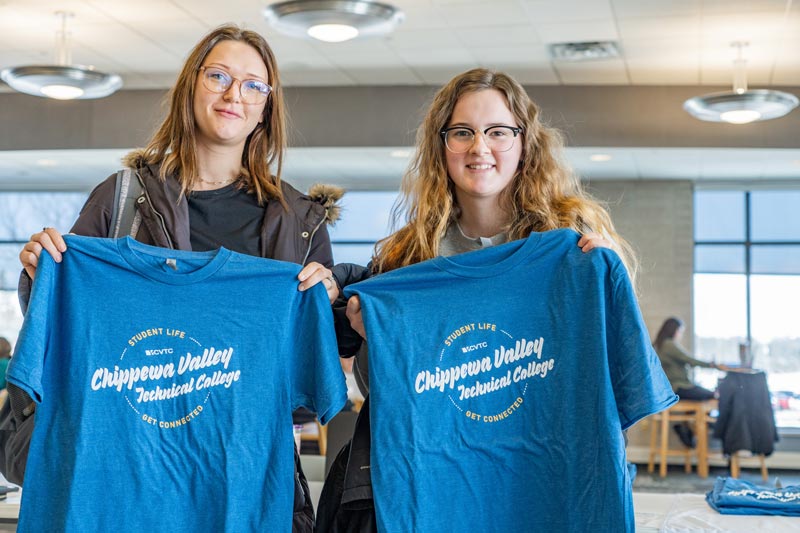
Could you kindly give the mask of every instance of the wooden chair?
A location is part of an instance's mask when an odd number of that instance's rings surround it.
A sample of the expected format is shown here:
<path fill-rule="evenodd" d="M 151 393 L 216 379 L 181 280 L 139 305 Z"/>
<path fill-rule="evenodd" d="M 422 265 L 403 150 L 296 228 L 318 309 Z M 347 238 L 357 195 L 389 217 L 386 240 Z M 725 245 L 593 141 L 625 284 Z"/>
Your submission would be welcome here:
<path fill-rule="evenodd" d="M 692 455 L 696 456 L 697 472 L 701 478 L 706 478 L 709 472 L 708 461 L 708 422 L 714 420 L 710 415 L 711 411 L 717 408 L 717 400 L 696 401 L 682 400 L 668 409 L 650 417 L 651 429 L 648 468 L 649 473 L 654 473 L 654 465 L 656 454 L 659 458 L 659 477 L 665 477 L 667 472 L 667 456 L 683 456 L 685 463 L 685 471 L 689 474 L 692 470 Z M 669 449 L 669 437 L 671 426 L 676 423 L 692 422 L 697 441 L 695 449 L 684 446 L 680 449 Z"/>
<path fill-rule="evenodd" d="M 731 477 L 738 478 L 740 474 L 740 452 L 736 452 L 730 456 L 730 467 Z M 760 469 L 762 480 L 767 483 L 768 479 L 768 471 L 765 460 L 765 454 L 759 454 L 757 455 L 745 456 L 744 459 L 754 458 L 758 458 L 760 462 Z"/>

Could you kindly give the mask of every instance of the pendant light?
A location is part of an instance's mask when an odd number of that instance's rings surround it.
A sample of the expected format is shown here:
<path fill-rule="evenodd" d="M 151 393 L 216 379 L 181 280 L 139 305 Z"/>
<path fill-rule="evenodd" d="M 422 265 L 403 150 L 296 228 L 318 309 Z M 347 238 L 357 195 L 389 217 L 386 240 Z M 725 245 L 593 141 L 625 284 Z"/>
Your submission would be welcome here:
<path fill-rule="evenodd" d="M 341 42 L 359 37 L 383 35 L 390 33 L 404 18 L 402 11 L 394 6 L 369 0 L 290 0 L 269 5 L 263 10 L 264 17 L 275 28 L 285 34 L 296 37 L 308 37 L 327 42 Z"/>
<path fill-rule="evenodd" d="M 715 122 L 725 122 L 735 124 L 741 124 L 772 119 L 782 117 L 798 106 L 798 99 L 795 95 L 781 91 L 761 89 L 757 90 L 748 90 L 746 76 L 746 61 L 742 56 L 742 49 L 749 44 L 745 42 L 735 42 L 730 45 L 737 49 L 737 58 L 734 62 L 734 78 L 732 91 L 707 94 L 686 100 L 683 106 L 686 111 L 696 118 L 706 121 Z"/>
<path fill-rule="evenodd" d="M 122 81 L 119 75 L 100 72 L 91 67 L 71 64 L 71 56 L 69 46 L 69 33 L 67 29 L 67 20 L 72 17 L 72 13 L 60 11 L 55 14 L 60 18 L 61 28 L 56 34 L 56 56 L 54 65 L 29 65 L 7 68 L 0 72 L 0 78 L 12 88 L 20 92 L 32 95 L 62 100 L 79 99 L 94 99 L 108 96 L 122 87 Z"/>

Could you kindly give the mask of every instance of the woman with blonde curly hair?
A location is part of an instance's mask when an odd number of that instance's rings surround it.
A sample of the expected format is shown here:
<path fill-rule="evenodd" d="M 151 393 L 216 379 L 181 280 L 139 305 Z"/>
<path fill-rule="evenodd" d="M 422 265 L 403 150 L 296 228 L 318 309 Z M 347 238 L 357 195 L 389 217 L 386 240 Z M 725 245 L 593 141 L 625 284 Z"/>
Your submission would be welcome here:
<path fill-rule="evenodd" d="M 526 237 L 533 231 L 569 228 L 587 235 L 581 244 L 585 251 L 611 242 L 632 271 L 635 264 L 630 248 L 616 232 L 606 210 L 583 190 L 578 179 L 563 161 L 561 134 L 541 123 L 539 107 L 530 99 L 522 86 L 506 74 L 485 69 L 473 69 L 454 78 L 437 93 L 417 134 L 417 151 L 402 184 L 403 200 L 397 212 L 406 212 L 407 225 L 379 243 L 374 263 L 376 272 L 383 272 L 441 255 L 441 247 L 448 234 L 459 228 L 467 238 L 491 238 L 501 234 L 503 240 L 514 240 Z"/>
<path fill-rule="evenodd" d="M 375 274 L 389 271 L 443 255 L 452 255 L 527 237 L 531 233 L 568 227 L 583 235 L 577 244 L 585 253 L 596 247 L 611 247 L 618 253 L 628 269 L 631 279 L 635 279 L 637 261 L 629 244 L 617 233 L 606 209 L 586 192 L 565 161 L 561 133 L 541 123 L 540 110 L 517 81 L 503 73 L 479 67 L 459 75 L 437 92 L 417 133 L 415 155 L 401 183 L 401 200 L 394 208 L 395 221 L 405 213 L 406 225 L 376 244 L 376 252 L 368 272 L 340 266 L 334 274 L 342 286 Z M 364 338 L 358 298 L 354 296 L 348 303 L 347 314 L 353 328 Z"/>
<path fill-rule="evenodd" d="M 404 214 L 405 226 L 378 242 L 371 266 L 336 265 L 334 275 L 341 286 L 440 256 L 450 256 L 529 237 L 530 233 L 567 228 L 583 234 L 577 244 L 585 253 L 597 247 L 614 248 L 632 275 L 637 264 L 628 244 L 617 234 L 606 210 L 583 190 L 579 181 L 563 160 L 561 135 L 541 122 L 539 109 L 520 84 L 506 74 L 480 68 L 461 73 L 436 93 L 417 134 L 415 155 L 403 179 L 401 200 L 394 208 L 395 222 Z M 357 505 L 339 505 L 359 494 L 360 486 L 369 485 L 370 429 L 368 415 L 360 415 L 353 440 L 333 465 L 319 504 L 318 531 L 375 530 L 370 497 Z M 345 302 L 342 298 L 336 308 L 340 355 L 355 355 L 355 378 L 365 395 L 369 392 L 366 337 L 358 295 Z"/>

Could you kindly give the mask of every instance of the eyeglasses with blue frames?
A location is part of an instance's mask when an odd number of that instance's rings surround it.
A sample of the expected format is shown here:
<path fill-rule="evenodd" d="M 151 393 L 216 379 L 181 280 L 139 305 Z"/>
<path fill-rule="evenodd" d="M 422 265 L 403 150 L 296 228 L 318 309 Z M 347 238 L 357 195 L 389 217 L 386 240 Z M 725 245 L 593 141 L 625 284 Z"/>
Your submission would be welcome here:
<path fill-rule="evenodd" d="M 501 125 L 488 127 L 481 132 L 465 126 L 455 126 L 441 130 L 440 133 L 445 143 L 448 150 L 454 153 L 463 153 L 468 151 L 473 145 L 475 141 L 475 137 L 477 133 L 482 133 L 484 141 L 491 150 L 501 152 L 509 151 L 513 147 L 516 137 L 524 130 L 521 128 Z"/>
<path fill-rule="evenodd" d="M 266 101 L 267 98 L 272 90 L 271 86 L 263 81 L 256 79 L 240 79 L 232 76 L 224 70 L 217 67 L 210 67 L 204 66 L 199 68 L 202 76 L 203 85 L 210 91 L 216 93 L 224 93 L 228 91 L 234 81 L 239 81 L 239 90 L 243 104 L 260 104 Z"/>

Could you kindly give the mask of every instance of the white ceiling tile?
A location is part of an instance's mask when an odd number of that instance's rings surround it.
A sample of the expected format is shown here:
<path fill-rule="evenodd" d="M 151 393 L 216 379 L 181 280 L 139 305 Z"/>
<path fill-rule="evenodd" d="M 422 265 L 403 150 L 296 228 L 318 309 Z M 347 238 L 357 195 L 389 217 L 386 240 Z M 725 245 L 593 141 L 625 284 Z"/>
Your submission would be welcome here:
<path fill-rule="evenodd" d="M 700 83 L 700 58 L 697 51 L 697 47 L 690 42 L 682 41 L 676 42 L 661 40 L 643 40 L 625 42 L 624 56 L 632 84 L 641 84 L 688 85 Z"/>
<path fill-rule="evenodd" d="M 547 50 L 542 45 L 536 45 L 532 46 L 485 47 L 474 47 L 470 49 L 472 56 L 480 63 L 486 66 L 499 63 L 531 67 L 535 65 L 549 65 L 550 62 Z"/>
<path fill-rule="evenodd" d="M 401 50 L 397 52 L 403 60 L 410 66 L 414 67 L 419 66 L 444 66 L 456 64 L 459 65 L 466 65 L 475 63 L 475 60 L 469 52 L 463 48 L 439 48 L 432 50 Z"/>
<path fill-rule="evenodd" d="M 698 43 L 701 32 L 701 16 L 691 16 L 677 17 L 671 17 L 621 18 L 617 19 L 617 25 L 621 39 L 626 43 L 631 40 L 640 40 L 657 39 L 662 40 L 671 39 L 677 44 L 684 44 L 687 39 Z"/>
<path fill-rule="evenodd" d="M 513 45 L 520 45 L 541 44 L 542 42 L 532 25 L 528 24 L 523 25 L 515 24 L 516 25 L 496 26 L 478 26 L 470 28 L 460 28 L 453 30 L 458 39 L 467 46 L 476 47 L 505 47 Z"/>
<path fill-rule="evenodd" d="M 445 23 L 451 28 L 485 26 L 513 25 L 528 19 L 525 9 L 515 0 L 493 0 L 489 2 L 471 2 L 455 5 L 448 9 L 442 10 L 442 15 Z"/>
<path fill-rule="evenodd" d="M 395 66 L 393 67 L 377 67 L 365 68 L 353 67 L 341 68 L 352 79 L 357 83 L 363 85 L 417 85 L 423 83 L 423 80 L 418 77 L 411 68 L 403 66 Z"/>
<path fill-rule="evenodd" d="M 728 45 L 735 41 L 747 41 L 754 45 L 760 42 L 770 42 L 787 38 L 797 33 L 797 29 L 786 24 L 782 13 L 774 13 L 756 12 L 754 13 L 740 13 L 728 15 L 703 15 L 701 23 L 701 35 L 704 43 L 716 43 L 722 45 Z"/>
<path fill-rule="evenodd" d="M 125 24 L 132 24 L 144 22 L 158 22 L 163 20 L 176 21 L 182 20 L 187 22 L 191 17 L 191 11 L 173 2 L 161 0 L 138 0 L 134 2 L 118 1 L 110 2 L 106 0 L 83 0 L 98 13 L 109 19 Z"/>
<path fill-rule="evenodd" d="M 537 23 L 570 23 L 589 20 L 613 19 L 614 15 L 610 0 L 560 0 L 556 2 L 549 0 L 520 0 L 531 20 Z"/>
<path fill-rule="evenodd" d="M 424 84 L 435 85 L 442 85 L 448 82 L 453 78 L 458 75 L 477 66 L 476 64 L 464 64 L 459 66 L 451 65 L 437 67 L 431 66 L 414 66 L 413 69 L 417 76 L 422 79 Z"/>
<path fill-rule="evenodd" d="M 386 44 L 394 50 L 404 50 L 427 49 L 448 48 L 461 45 L 462 43 L 455 31 L 445 28 L 439 29 L 399 30 L 387 37 Z"/>
<path fill-rule="evenodd" d="M 61 28 L 61 18 L 54 13 L 61 11 L 74 14 L 66 20 L 68 29 L 75 28 L 82 24 L 87 23 L 91 24 L 110 21 L 107 16 L 82 0 L 8 0 L 0 8 L 0 18 L 3 26 L 22 27 L 39 27 L 54 34 Z"/>
<path fill-rule="evenodd" d="M 264 5 L 277 2 L 255 2 L 251 0 L 225 0 L 224 4 L 216 0 L 169 0 L 176 6 L 198 18 L 216 25 L 228 22 L 239 23 L 249 23 L 256 19 L 263 19 L 263 11 Z M 132 0 L 115 0 L 129 2 Z"/>
<path fill-rule="evenodd" d="M 393 56 L 394 52 L 389 44 L 388 40 L 380 38 L 372 38 L 374 39 L 354 40 L 338 43 L 333 43 L 315 42 L 311 44 L 313 49 L 324 56 L 330 59 L 339 59 L 346 58 L 350 56 Z"/>
<path fill-rule="evenodd" d="M 546 43 L 573 42 L 604 41 L 608 40 L 615 41 L 620 39 L 614 21 L 610 20 L 595 20 L 593 21 L 581 21 L 570 23 L 549 23 L 535 24 L 535 27 L 542 41 Z"/>
<path fill-rule="evenodd" d="M 434 6 L 428 5 L 424 5 L 405 8 L 400 2 L 393 2 L 404 11 L 404 19 L 398 27 L 399 30 L 406 30 L 429 29 L 441 27 L 441 13 L 439 9 Z"/>
<path fill-rule="evenodd" d="M 702 0 L 702 12 L 705 14 L 730 14 L 756 12 L 772 12 L 782 14 L 786 10 L 787 0 Z"/>
<path fill-rule="evenodd" d="M 611 3 L 616 16 L 620 18 L 635 17 L 689 16 L 701 14 L 703 2 L 699 0 L 612 0 Z"/>
<path fill-rule="evenodd" d="M 624 63 L 619 59 L 608 60 L 574 63 L 560 62 L 553 65 L 559 77 L 564 84 L 571 84 L 626 85 L 629 83 Z"/>

